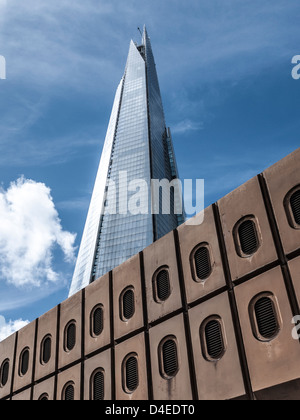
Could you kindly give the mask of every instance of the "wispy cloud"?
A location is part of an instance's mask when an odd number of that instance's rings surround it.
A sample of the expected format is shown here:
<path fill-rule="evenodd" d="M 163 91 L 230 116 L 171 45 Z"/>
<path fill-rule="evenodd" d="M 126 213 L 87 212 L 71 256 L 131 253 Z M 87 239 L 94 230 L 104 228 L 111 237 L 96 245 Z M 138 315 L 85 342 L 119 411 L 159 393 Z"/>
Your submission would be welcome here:
<path fill-rule="evenodd" d="M 59 274 L 54 271 L 52 263 L 54 246 L 58 246 L 64 253 L 66 261 L 74 261 L 74 247 L 75 235 L 62 229 L 61 223 L 50 193 L 50 189 L 44 184 L 21 178 L 10 185 L 9 189 L 0 191 L 0 215 L 1 219 L 0 226 L 0 274 L 2 278 L 18 287 L 26 285 L 40 286 L 43 282 L 56 282 L 59 278 Z"/>
<path fill-rule="evenodd" d="M 172 128 L 172 132 L 178 134 L 182 134 L 191 131 L 195 131 L 202 130 L 203 128 L 203 122 L 192 121 L 188 119 L 184 119 L 186 120 L 181 121 L 178 123 L 173 125 Z"/>
<path fill-rule="evenodd" d="M 25 321 L 21 319 L 15 320 L 14 321 L 10 320 L 6 321 L 6 320 L 1 314 L 0 316 L 0 342 L 4 340 L 12 334 L 26 326 L 29 322 L 30 321 L 26 320 Z"/>

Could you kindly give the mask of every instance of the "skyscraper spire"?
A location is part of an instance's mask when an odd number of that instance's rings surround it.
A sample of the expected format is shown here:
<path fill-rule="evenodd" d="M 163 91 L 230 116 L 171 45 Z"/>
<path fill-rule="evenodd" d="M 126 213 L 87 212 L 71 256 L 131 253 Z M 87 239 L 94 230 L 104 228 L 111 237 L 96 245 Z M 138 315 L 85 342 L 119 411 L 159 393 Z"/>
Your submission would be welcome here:
<path fill-rule="evenodd" d="M 170 181 L 178 177 L 175 159 L 170 132 L 166 127 L 155 63 L 150 40 L 145 25 L 144 27 L 141 46 L 131 41 L 124 75 L 117 90 L 92 197 L 75 269 L 70 291 L 70 295 L 83 288 L 91 282 L 105 274 L 117 266 L 178 226 L 183 220 L 183 214 L 175 215 L 174 210 L 167 214 L 152 214 L 152 202 L 151 179 L 165 179 Z M 149 189 L 140 190 L 138 197 L 140 204 L 144 202 L 144 208 L 139 211 L 130 211 L 130 202 L 142 181 Z M 173 196 L 171 191 L 171 202 Z"/>

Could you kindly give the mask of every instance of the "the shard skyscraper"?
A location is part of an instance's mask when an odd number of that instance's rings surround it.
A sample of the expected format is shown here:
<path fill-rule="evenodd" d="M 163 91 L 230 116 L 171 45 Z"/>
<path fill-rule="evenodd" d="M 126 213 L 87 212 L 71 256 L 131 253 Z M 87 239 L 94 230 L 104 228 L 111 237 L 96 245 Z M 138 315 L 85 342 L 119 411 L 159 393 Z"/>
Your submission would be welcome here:
<path fill-rule="evenodd" d="M 156 68 L 149 37 L 145 27 L 140 46 L 131 41 L 125 72 L 117 89 L 92 197 L 70 290 L 70 296 L 108 272 L 175 228 L 184 221 L 183 212 L 177 215 L 172 204 L 172 195 L 175 191 L 171 189 L 171 211 L 167 214 L 160 209 L 154 212 L 151 206 L 151 180 L 173 180 L 178 178 L 176 162 L 170 132 L 166 126 Z M 139 180 L 143 180 L 149 187 L 147 192 L 139 192 L 139 200 L 149 204 L 148 211 L 134 212 L 128 211 L 128 201 L 138 192 Z M 112 212 L 112 207 L 117 210 Z"/>

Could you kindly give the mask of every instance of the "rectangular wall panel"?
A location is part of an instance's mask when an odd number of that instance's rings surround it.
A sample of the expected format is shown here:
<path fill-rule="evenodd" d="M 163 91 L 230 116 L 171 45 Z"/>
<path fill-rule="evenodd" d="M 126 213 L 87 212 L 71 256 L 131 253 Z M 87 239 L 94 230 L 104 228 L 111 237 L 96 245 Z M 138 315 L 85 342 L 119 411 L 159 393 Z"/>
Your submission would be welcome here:
<path fill-rule="evenodd" d="M 289 253 L 296 250 L 300 249 L 300 196 L 300 147 L 295 152 L 288 156 L 265 171 L 264 172 L 264 176 L 266 180 L 279 230 L 285 253 Z M 293 194 L 296 194 L 293 200 Z"/>
<path fill-rule="evenodd" d="M 299 378 L 300 376 L 300 366 L 299 362 L 300 352 L 300 348 L 299 341 L 292 338 L 292 320 L 293 316 L 290 307 L 280 267 L 278 267 L 236 287 L 236 296 L 240 320 L 253 390 L 257 391 Z M 270 306 L 270 299 L 273 303 Z"/>
<path fill-rule="evenodd" d="M 192 394 L 186 340 L 183 316 L 179 315 L 169 320 L 150 329 L 150 348 L 151 356 L 153 388 L 154 400 L 192 400 Z M 167 341 L 174 341 L 175 345 L 167 345 L 163 347 Z M 172 372 L 174 366 L 178 365 L 176 372 Z"/>
<path fill-rule="evenodd" d="M 55 371 L 56 365 L 56 348 L 57 326 L 57 320 L 58 306 L 45 314 L 39 318 L 38 323 L 37 344 L 37 348 L 35 364 L 35 380 L 39 380 Z M 50 346 L 46 348 L 47 343 L 45 344 L 47 339 Z"/>
<path fill-rule="evenodd" d="M 170 233 L 151 245 L 143 251 L 144 258 L 145 276 L 149 322 L 152 322 L 182 307 L 182 303 L 179 280 L 175 246 L 173 232 Z M 163 283 L 158 292 L 157 287 L 158 274 L 162 271 L 167 272 L 169 285 L 166 285 L 166 277 L 161 278 Z"/>
<path fill-rule="evenodd" d="M 143 307 L 142 296 L 141 277 L 139 255 L 136 255 L 117 268 L 113 270 L 113 291 L 114 313 L 114 333 L 115 339 L 117 339 L 143 327 Z"/>
<path fill-rule="evenodd" d="M 111 327 L 110 312 L 109 275 L 107 274 L 93 283 L 90 284 L 85 290 L 85 354 L 87 355 L 104 347 L 110 344 L 111 338 L 111 333 L 110 329 Z"/>
<path fill-rule="evenodd" d="M 211 293 L 225 286 L 226 286 L 218 240 L 214 219 L 212 205 L 201 213 L 178 228 L 181 257 L 185 283 L 186 292 L 188 304 Z"/>
<path fill-rule="evenodd" d="M 109 349 L 104 352 L 94 356 L 84 362 L 84 400 L 97 400 L 99 397 L 99 395 L 103 396 L 103 400 L 111 400 L 111 358 L 111 350 Z M 94 378 L 98 371 L 104 376 L 99 376 L 98 380 Z"/>
<path fill-rule="evenodd" d="M 115 367 L 116 399 L 119 400 L 148 400 L 147 370 L 146 365 L 145 343 L 144 334 L 142 333 L 116 346 L 115 351 Z"/>
<path fill-rule="evenodd" d="M 201 400 L 226 400 L 236 398 L 244 395 L 245 391 L 237 345 L 229 302 L 227 293 L 222 294 L 195 307 L 189 312 L 194 356 L 199 398 Z M 219 325 L 219 329 L 215 327 Z"/>
<path fill-rule="evenodd" d="M 277 255 L 269 223 L 258 179 L 259 178 L 255 177 L 234 191 L 229 194 L 218 202 L 223 231 L 230 267 L 232 279 L 236 280 L 255 271 L 260 268 L 277 260 Z"/>
<path fill-rule="evenodd" d="M 81 345 L 82 323 L 82 292 L 78 292 L 70 298 L 65 301 L 61 304 L 60 321 L 59 346 L 58 359 L 59 364 L 59 368 L 64 367 L 71 363 L 72 363 L 81 358 L 81 353 L 82 349 Z M 70 344 L 72 348 L 70 351 L 68 348 L 68 342 L 67 331 L 70 324 L 75 324 L 75 338 L 73 333 L 70 338 Z"/>

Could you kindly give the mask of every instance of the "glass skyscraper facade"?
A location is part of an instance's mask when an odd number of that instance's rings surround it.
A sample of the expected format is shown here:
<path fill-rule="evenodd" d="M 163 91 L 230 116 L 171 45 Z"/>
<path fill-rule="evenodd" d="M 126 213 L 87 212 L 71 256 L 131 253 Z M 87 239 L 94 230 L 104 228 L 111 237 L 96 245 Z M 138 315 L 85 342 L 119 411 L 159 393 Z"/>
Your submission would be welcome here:
<path fill-rule="evenodd" d="M 117 90 L 89 209 L 70 290 L 70 296 L 108 272 L 175 228 L 184 221 L 184 213 L 176 214 L 174 210 L 174 191 L 171 187 L 170 202 L 171 211 L 164 215 L 161 206 L 154 215 L 151 185 L 151 179 L 171 181 L 178 178 L 178 173 L 170 131 L 166 126 L 156 69 L 150 41 L 145 26 L 140 46 L 131 41 L 125 71 Z M 140 207 L 140 211 L 129 211 L 130 200 L 137 201 L 135 210 Z M 160 189 L 160 200 L 167 193 Z M 140 188 L 141 180 L 148 188 Z"/>

